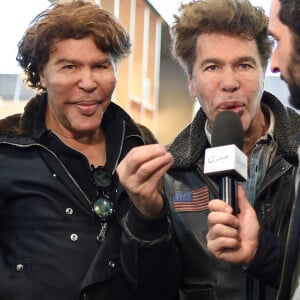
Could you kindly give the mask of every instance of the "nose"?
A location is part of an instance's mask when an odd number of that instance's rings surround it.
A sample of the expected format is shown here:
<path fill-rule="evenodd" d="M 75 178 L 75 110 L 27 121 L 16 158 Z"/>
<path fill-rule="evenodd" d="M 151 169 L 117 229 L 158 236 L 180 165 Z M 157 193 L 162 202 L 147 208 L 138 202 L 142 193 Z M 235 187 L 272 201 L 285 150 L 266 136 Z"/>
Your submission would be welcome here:
<path fill-rule="evenodd" d="M 237 75 L 233 69 L 231 68 L 225 69 L 222 75 L 222 80 L 221 85 L 223 90 L 226 91 L 232 92 L 237 90 L 239 87 L 239 81 Z"/>
<path fill-rule="evenodd" d="M 79 87 L 84 90 L 88 92 L 90 92 L 94 90 L 97 86 L 97 82 L 96 82 L 91 69 L 87 68 L 83 69 L 82 69 L 80 73 Z"/>
<path fill-rule="evenodd" d="M 276 73 L 280 72 L 279 64 L 278 53 L 277 49 L 276 47 L 273 51 L 271 58 L 271 61 L 270 66 L 271 72 Z"/>

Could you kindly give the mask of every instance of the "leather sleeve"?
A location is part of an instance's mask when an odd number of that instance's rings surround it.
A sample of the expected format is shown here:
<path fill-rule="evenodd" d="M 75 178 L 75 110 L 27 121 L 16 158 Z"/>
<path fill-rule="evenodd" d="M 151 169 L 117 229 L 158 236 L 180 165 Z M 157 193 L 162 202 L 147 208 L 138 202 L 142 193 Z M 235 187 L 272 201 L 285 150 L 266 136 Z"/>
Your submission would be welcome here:
<path fill-rule="evenodd" d="M 123 232 L 122 238 L 121 261 L 126 277 L 136 293 L 138 299 L 149 300 L 174 300 L 178 298 L 179 277 L 181 273 L 179 256 L 175 242 L 174 234 L 172 225 L 169 220 L 166 209 L 161 216 L 154 219 L 146 219 L 142 217 L 134 207 L 131 207 L 127 214 L 122 220 Z"/>
<path fill-rule="evenodd" d="M 270 232 L 260 229 L 260 235 L 259 246 L 255 255 L 254 259 L 251 264 L 245 268 L 246 272 L 250 274 L 258 279 L 263 281 L 273 287 L 278 288 L 279 286 L 282 267 L 284 254 L 284 244 L 282 240 L 277 236 Z"/>

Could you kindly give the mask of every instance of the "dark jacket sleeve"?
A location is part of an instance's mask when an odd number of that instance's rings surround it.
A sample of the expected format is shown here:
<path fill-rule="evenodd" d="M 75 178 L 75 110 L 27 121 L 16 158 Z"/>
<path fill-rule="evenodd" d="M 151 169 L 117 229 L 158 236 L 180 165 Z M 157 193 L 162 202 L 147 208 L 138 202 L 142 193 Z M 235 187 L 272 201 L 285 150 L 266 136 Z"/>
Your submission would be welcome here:
<path fill-rule="evenodd" d="M 258 279 L 263 281 L 273 287 L 278 288 L 279 286 L 284 254 L 284 244 L 282 240 L 277 236 L 270 232 L 261 229 L 260 231 L 259 246 L 253 261 L 245 270 L 250 274 Z"/>
<path fill-rule="evenodd" d="M 178 299 L 178 291 L 180 271 L 180 264 L 179 255 L 175 244 L 173 228 L 168 217 L 167 209 L 158 217 L 154 219 L 145 219 L 132 205 L 122 222 L 123 230 L 122 240 L 121 261 L 125 275 L 136 293 L 138 299 L 149 300 L 173 300 Z"/>

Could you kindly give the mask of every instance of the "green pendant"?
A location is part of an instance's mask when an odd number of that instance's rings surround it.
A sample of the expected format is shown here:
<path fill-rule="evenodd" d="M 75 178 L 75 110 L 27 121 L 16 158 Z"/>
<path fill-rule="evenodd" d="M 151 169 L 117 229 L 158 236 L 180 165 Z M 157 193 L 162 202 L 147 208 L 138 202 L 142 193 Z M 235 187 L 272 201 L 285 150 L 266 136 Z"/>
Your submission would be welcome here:
<path fill-rule="evenodd" d="M 96 199 L 93 205 L 95 213 L 100 217 L 102 218 L 106 218 L 110 217 L 113 213 L 113 204 L 108 198 L 104 196 L 101 196 L 97 199 Z"/>

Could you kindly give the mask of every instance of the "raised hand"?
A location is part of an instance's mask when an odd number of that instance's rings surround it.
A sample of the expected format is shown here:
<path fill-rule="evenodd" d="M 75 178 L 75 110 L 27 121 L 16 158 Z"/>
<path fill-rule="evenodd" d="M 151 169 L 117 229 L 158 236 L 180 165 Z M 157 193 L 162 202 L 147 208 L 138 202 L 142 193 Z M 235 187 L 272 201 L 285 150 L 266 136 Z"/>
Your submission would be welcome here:
<path fill-rule="evenodd" d="M 173 162 L 173 157 L 162 145 L 156 144 L 150 144 L 152 145 L 141 146 L 133 148 L 120 163 L 117 168 L 117 172 L 121 183 L 126 190 L 131 200 L 135 206 L 144 216 L 149 218 L 157 216 L 162 212 L 164 203 L 161 193 L 162 187 L 162 177 L 171 166 Z"/>

